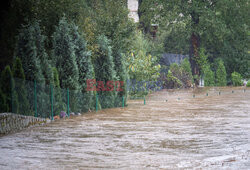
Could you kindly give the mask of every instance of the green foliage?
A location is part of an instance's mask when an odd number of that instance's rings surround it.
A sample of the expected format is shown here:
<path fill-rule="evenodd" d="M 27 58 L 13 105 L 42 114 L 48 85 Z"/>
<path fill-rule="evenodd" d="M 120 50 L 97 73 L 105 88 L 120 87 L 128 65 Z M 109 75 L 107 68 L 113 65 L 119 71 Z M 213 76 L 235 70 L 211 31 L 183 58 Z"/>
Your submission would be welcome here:
<path fill-rule="evenodd" d="M 12 70 L 13 74 L 13 77 L 18 78 L 24 80 L 25 80 L 25 76 L 24 71 L 22 66 L 22 62 L 21 62 L 20 58 L 16 57 L 14 61 L 13 68 L 13 72 Z"/>
<path fill-rule="evenodd" d="M 25 83 L 25 77 L 24 72 L 21 61 L 17 56 L 14 62 L 13 69 L 13 73 L 15 84 L 15 89 L 17 96 L 17 97 L 19 104 L 19 108 L 18 113 L 21 114 L 26 115 L 30 113 L 30 106 L 29 106 L 27 90 Z"/>
<path fill-rule="evenodd" d="M 194 58 L 196 62 L 201 70 L 202 71 L 204 71 L 207 67 L 208 64 L 209 66 L 208 57 L 205 53 L 205 49 L 203 48 L 201 48 L 199 52 L 199 57 L 198 58 Z"/>
<path fill-rule="evenodd" d="M 167 31 L 166 32 L 164 36 L 165 37 L 164 42 L 164 48 L 166 53 L 183 54 L 189 54 L 189 37 L 186 27 L 185 29 L 185 24 L 181 23 L 180 24 L 176 24 L 174 25 Z"/>
<path fill-rule="evenodd" d="M 126 62 L 125 58 L 126 56 L 118 51 L 118 53 L 113 53 L 115 57 L 114 58 L 114 68 L 116 72 L 117 79 L 120 81 L 123 81 L 124 85 L 120 87 L 124 90 L 118 92 L 116 102 L 119 102 L 115 105 L 118 106 L 122 106 L 122 102 L 121 97 L 124 96 L 125 104 L 126 106 L 127 92 L 127 85 L 126 83 L 128 78 L 128 74 L 126 68 Z"/>
<path fill-rule="evenodd" d="M 148 41 L 146 40 L 141 32 L 137 32 L 135 39 L 133 42 L 132 50 L 131 54 L 127 57 L 128 69 L 130 78 L 139 81 L 144 80 L 142 81 L 155 80 L 159 77 L 160 64 L 157 64 L 157 57 L 148 54 L 148 50 L 150 49 Z"/>
<path fill-rule="evenodd" d="M 185 58 L 182 62 L 180 66 L 182 70 L 182 75 L 183 79 L 182 77 L 183 84 L 187 87 L 191 87 L 192 82 L 193 84 L 193 79 L 191 67 L 190 63 L 188 59 L 189 58 Z"/>
<path fill-rule="evenodd" d="M 0 113 L 1 113 L 5 112 L 9 110 L 8 105 L 6 103 L 6 97 L 0 89 Z"/>
<path fill-rule="evenodd" d="M 246 85 L 246 87 L 250 87 L 250 81 L 249 79 Z"/>
<path fill-rule="evenodd" d="M 211 69 L 209 64 L 207 65 L 203 68 L 204 80 L 204 85 L 207 86 L 214 86 L 215 84 L 215 77 L 214 73 Z"/>
<path fill-rule="evenodd" d="M 54 94 L 54 114 L 57 115 L 62 111 L 65 111 L 66 110 L 66 106 L 64 102 L 63 104 L 62 95 L 63 90 L 60 87 L 59 75 L 57 70 L 54 66 L 52 69 L 53 74 L 53 78 Z"/>
<path fill-rule="evenodd" d="M 185 58 L 182 62 L 180 66 L 178 64 L 174 63 L 171 64 L 168 72 L 167 77 L 165 84 L 165 87 L 168 88 L 178 88 L 182 87 L 186 88 L 191 87 L 193 79 L 193 78 L 189 61 L 188 62 L 188 58 Z"/>
<path fill-rule="evenodd" d="M 53 55 L 54 63 L 57 68 L 59 73 L 60 83 L 61 87 L 64 88 L 68 88 L 74 90 L 79 90 L 79 82 L 78 84 L 79 78 L 79 72 L 76 60 L 75 51 L 75 47 L 72 39 L 71 32 L 70 24 L 65 20 L 67 19 L 63 17 L 56 28 L 56 30 L 53 35 Z"/>
<path fill-rule="evenodd" d="M 17 42 L 15 52 L 15 56 L 20 58 L 21 59 L 26 79 L 31 80 L 36 80 L 37 82 L 44 83 L 44 77 L 42 73 L 41 64 L 40 60 L 38 56 L 37 43 L 36 35 L 37 33 L 35 28 L 34 25 L 30 24 L 30 25 L 23 26 L 23 27 L 20 31 Z"/>
<path fill-rule="evenodd" d="M 73 25 L 72 32 L 73 41 L 75 50 L 76 59 L 77 65 L 79 69 L 79 79 L 80 89 L 82 93 L 86 93 L 84 95 L 84 99 L 80 102 L 84 103 L 80 106 L 82 112 L 86 112 L 93 106 L 94 100 L 93 102 L 94 97 L 94 93 L 91 91 L 86 91 L 87 85 L 87 83 L 86 83 L 88 79 L 94 79 L 95 75 L 94 71 L 94 67 L 91 60 L 91 50 L 90 52 L 87 48 L 87 44 L 82 34 L 81 36 L 78 29 L 79 28 L 75 25 Z"/>
<path fill-rule="evenodd" d="M 226 86 L 227 82 L 226 78 L 227 76 L 225 67 L 223 62 L 220 58 L 217 62 L 216 71 L 216 85 L 219 86 Z"/>
<path fill-rule="evenodd" d="M 7 106 L 4 108 L 9 109 L 4 111 L 8 112 L 13 112 L 18 111 L 18 105 L 17 98 L 16 94 L 14 90 L 15 88 L 15 84 L 13 78 L 13 77 L 10 66 L 6 66 L 4 70 L 2 71 L 1 76 L 1 89 L 3 98 L 5 98 Z M 12 104 L 15 104 L 16 108 L 15 110 L 12 110 Z"/>
<path fill-rule="evenodd" d="M 173 72 L 172 74 L 171 70 L 169 70 L 167 76 L 166 86 L 169 88 L 179 88 L 183 86 L 182 83 L 177 77 L 173 76 Z"/>
<path fill-rule="evenodd" d="M 79 109 L 79 101 L 77 101 L 77 97 L 74 95 L 76 95 L 78 90 L 80 90 L 79 79 L 79 71 L 76 59 L 75 52 L 75 45 L 73 40 L 71 27 L 69 23 L 67 22 L 65 17 L 63 17 L 59 22 L 58 27 L 57 25 L 56 30 L 53 35 L 53 61 L 57 69 L 58 69 L 60 82 L 61 87 L 66 89 L 67 88 L 74 90 L 77 90 L 73 93 L 71 93 L 71 98 L 74 99 L 70 104 L 70 109 L 75 112 L 80 110 Z"/>
<path fill-rule="evenodd" d="M 54 66 L 52 69 L 53 73 L 53 86 L 59 88 L 60 88 L 60 86 L 59 75 L 57 70 Z"/>
<path fill-rule="evenodd" d="M 46 54 L 45 46 L 45 42 L 47 39 L 47 37 L 43 35 L 38 22 L 34 22 L 33 26 L 34 28 L 34 34 L 35 44 L 37 52 L 37 57 L 40 61 L 41 66 L 41 70 L 47 84 L 50 84 L 52 82 L 53 76 L 51 62 L 49 59 L 47 52 Z"/>
<path fill-rule="evenodd" d="M 115 81 L 117 80 L 116 73 L 114 68 L 114 64 L 113 60 L 112 51 L 110 44 L 110 40 L 108 40 L 106 36 L 102 35 L 98 37 L 98 52 L 97 54 L 98 58 L 96 58 L 95 63 L 95 70 L 96 80 L 99 81 L 104 81 L 105 84 L 108 81 Z M 101 106 L 103 108 L 109 108 L 114 106 L 115 99 L 116 95 L 116 92 L 114 91 L 107 92 L 101 91 L 99 91 L 98 94 L 101 99 L 104 94 L 107 98 L 104 100 L 100 100 Z"/>
<path fill-rule="evenodd" d="M 242 78 L 241 74 L 237 72 L 233 72 L 231 75 L 233 86 L 242 86 L 243 82 L 242 83 Z"/>

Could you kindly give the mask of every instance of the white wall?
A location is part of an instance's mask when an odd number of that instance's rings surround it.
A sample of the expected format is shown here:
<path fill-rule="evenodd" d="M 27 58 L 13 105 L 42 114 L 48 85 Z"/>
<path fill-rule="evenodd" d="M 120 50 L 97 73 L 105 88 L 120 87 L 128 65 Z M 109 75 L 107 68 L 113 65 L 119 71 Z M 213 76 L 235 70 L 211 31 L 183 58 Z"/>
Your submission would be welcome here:
<path fill-rule="evenodd" d="M 138 5 L 138 0 L 128 0 L 128 8 L 130 12 L 129 15 L 130 18 L 134 19 L 135 22 L 139 22 L 138 9 L 139 3 Z"/>

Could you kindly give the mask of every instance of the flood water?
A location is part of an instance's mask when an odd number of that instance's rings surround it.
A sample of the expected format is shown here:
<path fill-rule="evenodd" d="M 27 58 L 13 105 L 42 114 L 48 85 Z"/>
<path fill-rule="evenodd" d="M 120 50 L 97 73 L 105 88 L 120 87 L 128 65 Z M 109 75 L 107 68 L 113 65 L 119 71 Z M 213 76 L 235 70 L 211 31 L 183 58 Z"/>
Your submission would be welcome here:
<path fill-rule="evenodd" d="M 250 88 L 245 92 L 240 88 L 213 88 L 209 89 L 162 91 L 153 93 L 147 97 L 146 105 L 143 104 L 143 100 L 135 100 L 129 101 L 128 107 L 103 110 L 86 114 L 81 116 L 58 121 L 38 127 L 32 127 L 21 132 L 0 137 L 0 169 L 194 169 L 250 169 Z"/>

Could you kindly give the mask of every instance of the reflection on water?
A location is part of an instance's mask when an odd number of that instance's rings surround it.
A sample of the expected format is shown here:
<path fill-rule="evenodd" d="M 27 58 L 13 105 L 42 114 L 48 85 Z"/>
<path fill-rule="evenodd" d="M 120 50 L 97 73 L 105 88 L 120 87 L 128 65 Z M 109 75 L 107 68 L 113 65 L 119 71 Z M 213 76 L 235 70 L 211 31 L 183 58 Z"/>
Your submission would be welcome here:
<path fill-rule="evenodd" d="M 250 165 L 250 88 L 244 93 L 242 89 L 232 88 L 211 88 L 213 89 L 161 91 L 151 94 L 147 99 L 147 105 L 143 105 L 143 100 L 137 100 L 129 101 L 129 107 L 124 109 L 120 108 L 103 110 L 96 113 L 92 113 L 81 116 L 54 122 L 41 127 L 33 127 L 22 132 L 5 136 L 0 138 L 0 169 L 115 169 L 119 168 L 126 169 L 142 169 L 147 168 L 160 169 L 181 169 L 192 168 L 213 169 L 217 168 L 222 169 L 248 169 Z"/>

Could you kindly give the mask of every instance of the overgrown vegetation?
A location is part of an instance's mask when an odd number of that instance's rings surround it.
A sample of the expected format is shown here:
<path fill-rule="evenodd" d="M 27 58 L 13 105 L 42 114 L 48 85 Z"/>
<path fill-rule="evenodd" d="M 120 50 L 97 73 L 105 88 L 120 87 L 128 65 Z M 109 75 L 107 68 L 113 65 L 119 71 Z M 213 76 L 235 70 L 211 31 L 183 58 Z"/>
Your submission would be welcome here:
<path fill-rule="evenodd" d="M 0 32 L 1 38 L 1 49 L 0 53 L 1 59 L 0 111 L 13 111 L 23 114 L 23 110 L 32 110 L 26 99 L 33 99 L 32 93 L 34 89 L 33 85 L 28 85 L 25 80 L 38 83 L 39 92 L 36 96 L 40 99 L 38 105 L 50 105 L 49 88 L 54 87 L 55 105 L 54 109 L 56 114 L 66 109 L 65 101 L 66 89 L 74 90 L 69 96 L 72 100 L 70 107 L 70 111 L 85 112 L 95 107 L 95 98 L 98 94 L 100 98 L 100 108 L 105 108 L 117 106 L 121 106 L 121 97 L 127 98 L 128 92 L 126 83 L 128 79 L 141 81 L 144 91 L 134 90 L 128 95 L 145 95 L 149 93 L 146 81 L 153 81 L 162 80 L 164 88 L 187 88 L 192 87 L 194 83 L 198 84 L 200 76 L 204 76 L 206 86 L 225 86 L 229 81 L 236 85 L 241 85 L 241 79 L 250 77 L 249 40 L 248 0 L 243 0 L 240 4 L 235 0 L 229 2 L 221 1 L 181 1 L 139 0 L 139 11 L 140 21 L 139 26 L 128 17 L 127 0 L 111 0 L 99 1 L 77 0 L 73 2 L 69 0 L 18 1 L 12 0 L 2 12 Z M 88 79 L 95 79 L 99 81 L 103 81 L 104 85 L 109 81 L 123 81 L 122 91 L 104 91 L 106 87 L 101 84 L 97 86 L 98 92 L 86 91 Z M 179 65 L 161 66 L 158 63 L 162 53 L 172 53 L 189 55 L 189 59 L 185 58 Z M 101 99 L 103 95 L 110 97 L 106 101 Z M 77 100 L 79 94 L 85 94 Z M 114 83 L 114 90 L 118 85 Z M 160 70 L 166 70 L 160 74 Z M 12 108 L 13 102 L 16 107 Z M 157 37 L 152 37 L 153 33 Z"/>
<path fill-rule="evenodd" d="M 232 82 L 233 86 L 241 86 L 243 84 L 242 79 L 242 78 L 241 74 L 237 72 L 234 72 L 231 74 L 232 78 Z"/>

